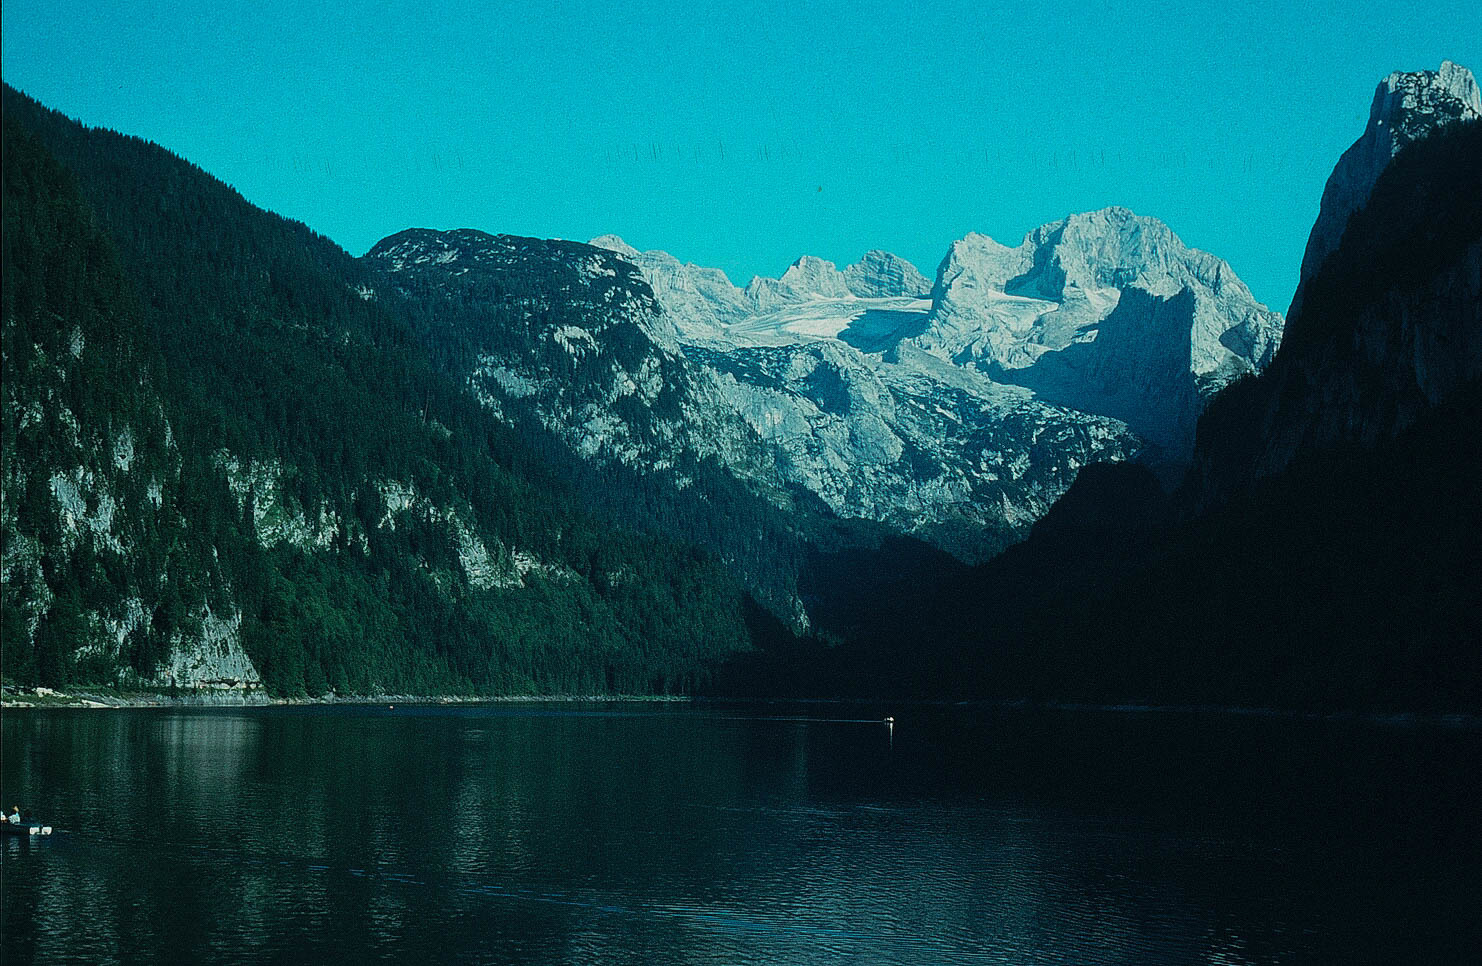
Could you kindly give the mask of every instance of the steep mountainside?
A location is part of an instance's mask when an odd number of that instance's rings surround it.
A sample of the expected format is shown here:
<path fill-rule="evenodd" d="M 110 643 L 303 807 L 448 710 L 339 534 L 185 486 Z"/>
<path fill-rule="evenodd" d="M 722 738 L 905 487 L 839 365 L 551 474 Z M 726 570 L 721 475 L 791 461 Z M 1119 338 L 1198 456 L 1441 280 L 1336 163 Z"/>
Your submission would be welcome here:
<path fill-rule="evenodd" d="M 1374 95 L 1365 131 L 1341 157 L 1325 186 L 1318 215 L 1305 250 L 1300 275 L 1302 283 L 1315 274 L 1325 258 L 1337 247 L 1350 215 L 1364 204 L 1379 175 L 1402 149 L 1452 122 L 1482 119 L 1482 94 L 1470 70 L 1445 60 L 1438 71 L 1394 72 L 1380 82 Z"/>
<path fill-rule="evenodd" d="M 1280 473 L 1300 459 L 1345 448 L 1371 448 L 1401 435 L 1428 411 L 1466 396 L 1482 377 L 1482 242 L 1476 227 L 1482 220 L 1482 192 L 1457 188 L 1482 184 L 1482 120 L 1448 125 L 1402 152 L 1348 222 L 1343 239 L 1305 283 L 1302 302 L 1289 325 L 1288 345 L 1262 377 L 1233 387 L 1213 403 L 1201 424 L 1198 447 L 1185 496 L 1194 507 L 1214 506 L 1263 478 Z"/>
<path fill-rule="evenodd" d="M 678 351 L 677 333 L 634 266 L 605 249 L 569 242 L 489 235 L 484 232 L 408 230 L 381 241 L 362 260 L 369 276 L 368 300 L 388 299 L 406 305 L 420 339 L 448 375 L 468 385 L 491 416 L 517 429 L 547 464 L 609 521 L 668 534 L 713 549 L 776 614 L 800 629 L 809 623 L 796 587 L 808 545 L 841 536 L 829 532 L 831 513 L 807 493 L 793 492 L 775 473 L 772 447 L 717 397 L 713 378 Z"/>
<path fill-rule="evenodd" d="M 427 347 L 412 304 L 373 291 L 380 278 L 324 238 L 248 204 L 229 188 L 152 144 L 77 124 L 5 89 L 5 440 L 3 476 L 5 675 L 22 683 L 133 681 L 200 686 L 262 683 L 276 693 L 659 691 L 694 689 L 720 655 L 751 644 L 759 613 L 737 580 L 712 556 L 674 538 L 642 534 L 596 519 L 543 461 L 544 435 L 497 420 Z M 534 263 L 509 281 L 518 293 L 567 283 Z M 578 369 L 582 336 L 550 349 Z"/>
<path fill-rule="evenodd" d="M 1040 404 L 1028 393 L 919 360 L 912 366 L 881 364 L 840 341 L 812 340 L 794 345 L 749 347 L 725 351 L 693 345 L 686 354 L 716 375 L 717 396 L 774 446 L 777 476 L 814 494 L 841 517 L 862 516 L 926 540 L 966 560 L 982 560 L 1021 538 L 1088 461 L 1128 459 L 1138 444 L 1119 423 Z"/>
<path fill-rule="evenodd" d="M 446 232 L 410 229 L 378 242 L 364 258 L 379 286 L 414 301 L 426 314 L 430 347 L 457 359 L 452 368 L 467 372 L 480 398 L 498 414 L 511 399 L 530 400 L 549 428 L 562 435 L 583 458 L 640 466 L 658 474 L 724 449 L 737 463 L 752 459 L 760 442 L 723 410 L 703 405 L 704 385 L 677 349 L 677 336 L 636 267 L 606 250 L 577 243 L 491 235 L 473 230 Z"/>
<path fill-rule="evenodd" d="M 225 487 L 204 487 L 182 455 L 160 395 L 161 358 L 139 331 L 143 311 L 70 174 L 53 160 L 35 138 L 7 122 L 4 127 L 3 326 L 3 431 L 0 435 L 0 580 L 7 679 L 62 681 L 72 672 L 85 677 L 246 688 L 261 683 L 239 644 L 237 615 L 207 532 L 192 527 L 186 505 L 226 498 Z"/>

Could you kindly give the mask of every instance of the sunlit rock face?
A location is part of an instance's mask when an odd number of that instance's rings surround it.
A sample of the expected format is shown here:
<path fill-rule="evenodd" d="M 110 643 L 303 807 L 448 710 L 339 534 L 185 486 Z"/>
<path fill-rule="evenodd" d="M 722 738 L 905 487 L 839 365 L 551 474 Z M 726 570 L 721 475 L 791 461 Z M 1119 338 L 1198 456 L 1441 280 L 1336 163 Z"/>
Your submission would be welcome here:
<path fill-rule="evenodd" d="M 683 320 L 692 326 L 717 326 L 743 319 L 754 311 L 754 304 L 730 280 L 722 270 L 683 263 L 670 254 L 660 251 L 640 252 L 615 235 L 606 235 L 591 240 L 591 245 L 614 252 L 636 267 L 651 287 L 653 295 L 674 320 Z"/>
<path fill-rule="evenodd" d="M 715 270 L 684 264 L 662 252 L 637 253 L 612 235 L 594 240 L 639 265 L 679 334 L 683 352 L 711 382 L 713 403 L 741 416 L 763 445 L 769 479 L 813 493 L 839 515 L 881 521 L 971 560 L 981 559 L 1022 537 L 1088 461 L 1129 459 L 1143 444 L 1121 421 L 1046 402 L 1026 387 L 1007 385 L 923 351 L 908 340 L 924 331 L 932 305 L 925 277 L 903 259 L 885 252 L 871 252 L 842 272 L 821 258 L 801 257 L 778 279 L 755 278 L 744 290 L 717 282 Z"/>
<path fill-rule="evenodd" d="M 1040 403 L 1026 390 L 939 369 L 931 358 L 908 355 L 906 364 L 888 362 L 835 339 L 812 339 L 785 345 L 748 345 L 726 350 L 692 345 L 689 356 L 715 374 L 718 399 L 741 415 L 771 449 L 775 474 L 790 484 L 808 489 L 841 515 L 882 521 L 970 560 L 982 559 L 1020 538 L 1067 486 L 1086 461 L 1127 459 L 1139 444 L 1123 424 Z"/>
<path fill-rule="evenodd" d="M 860 297 L 895 297 L 924 295 L 930 291 L 931 282 L 909 262 L 888 252 L 871 249 L 858 262 L 843 270 L 845 282 L 851 293 Z"/>
<path fill-rule="evenodd" d="M 875 250 L 841 271 L 827 260 L 804 255 L 777 278 L 756 278 L 741 289 L 719 270 L 685 263 L 662 251 L 641 252 L 611 234 L 586 245 L 462 232 L 407 231 L 379 243 L 366 257 L 380 265 L 387 285 L 420 297 L 435 296 L 477 347 L 470 379 L 490 408 L 531 407 L 585 459 L 615 460 L 687 483 L 678 467 L 710 456 L 781 506 L 801 490 L 842 517 L 880 521 L 971 560 L 983 559 L 1022 537 L 1089 462 L 1126 460 L 1153 446 L 1179 453 L 1205 396 L 1235 377 L 1264 366 L 1280 337 L 1281 317 L 1259 305 L 1223 260 L 1187 248 L 1160 222 L 1111 208 L 1046 225 L 1013 249 L 976 235 L 953 244 L 933 286 L 909 261 Z"/>
<path fill-rule="evenodd" d="M 1033 388 L 1041 398 L 1091 413 L 1124 420 L 1133 430 L 1174 457 L 1186 457 L 1203 402 L 1230 381 L 1265 367 L 1279 344 L 1284 320 L 1258 302 L 1223 259 L 1188 247 L 1162 222 L 1117 207 L 1068 217 L 1037 229 L 1012 248 L 976 233 L 954 243 L 938 271 L 927 327 L 910 340 L 923 350 L 959 366 L 977 369 L 997 381 Z"/>
<path fill-rule="evenodd" d="M 566 241 L 533 239 L 468 230 L 445 232 L 415 229 L 387 237 L 364 257 L 379 268 L 385 284 L 422 303 L 465 354 L 471 388 L 495 412 L 531 411 L 586 459 L 643 467 L 655 473 L 672 473 L 685 458 L 721 455 L 741 467 L 756 459 L 757 443 L 738 417 L 711 403 L 709 381 L 678 349 L 678 332 L 635 265 L 608 248 Z M 676 302 L 708 298 L 703 292 L 670 291 Z"/>
<path fill-rule="evenodd" d="M 1318 216 L 1311 232 L 1302 263 L 1301 278 L 1303 283 L 1316 272 L 1323 259 L 1338 246 L 1349 216 L 1364 203 L 1380 174 L 1404 147 L 1447 125 L 1482 117 L 1482 95 L 1471 70 L 1444 60 L 1438 71 L 1394 72 L 1378 84 L 1364 132 L 1339 159 L 1325 186 Z"/>

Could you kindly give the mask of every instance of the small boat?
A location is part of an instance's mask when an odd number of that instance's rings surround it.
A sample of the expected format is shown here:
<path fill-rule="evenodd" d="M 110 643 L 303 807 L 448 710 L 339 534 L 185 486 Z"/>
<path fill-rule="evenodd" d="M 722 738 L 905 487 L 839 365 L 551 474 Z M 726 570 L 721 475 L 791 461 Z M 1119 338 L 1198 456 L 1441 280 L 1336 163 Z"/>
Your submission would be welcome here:
<path fill-rule="evenodd" d="M 6 835 L 25 836 L 48 836 L 52 834 L 53 830 L 52 826 L 41 824 L 33 820 L 24 820 L 20 822 L 13 822 L 0 818 L 0 832 Z"/>

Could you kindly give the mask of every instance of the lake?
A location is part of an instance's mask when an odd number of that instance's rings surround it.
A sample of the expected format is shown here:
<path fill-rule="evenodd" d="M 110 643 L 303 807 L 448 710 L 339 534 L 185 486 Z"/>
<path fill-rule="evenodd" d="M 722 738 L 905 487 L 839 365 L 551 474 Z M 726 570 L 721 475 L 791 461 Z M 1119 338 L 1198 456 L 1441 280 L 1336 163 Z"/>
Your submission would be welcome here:
<path fill-rule="evenodd" d="M 4 962 L 137 962 L 790 963 L 1195 963 L 1466 962 L 1479 944 L 1482 728 L 1474 719 L 1439 723 L 1181 712 L 805 706 L 502 704 L 451 706 L 5 711 L 3 723 L 3 805 L 27 804 L 59 829 L 50 839 L 1 841 Z"/>

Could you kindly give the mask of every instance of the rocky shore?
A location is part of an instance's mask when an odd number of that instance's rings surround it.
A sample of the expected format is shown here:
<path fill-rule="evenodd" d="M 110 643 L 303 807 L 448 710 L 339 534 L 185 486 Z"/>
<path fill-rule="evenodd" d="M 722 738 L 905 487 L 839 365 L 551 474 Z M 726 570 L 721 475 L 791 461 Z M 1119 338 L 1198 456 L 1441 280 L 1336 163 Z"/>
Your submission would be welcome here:
<path fill-rule="evenodd" d="M 612 702 L 688 703 L 693 699 L 687 696 L 653 695 L 415 695 L 407 694 L 337 695 L 332 693 L 317 697 L 284 698 L 272 696 L 259 689 L 181 689 L 177 691 L 130 691 L 108 688 L 81 688 L 63 691 L 42 687 L 23 689 L 6 687 L 0 703 L 3 709 L 194 707 L 250 707 L 290 705 L 461 704 L 556 702 Z"/>

